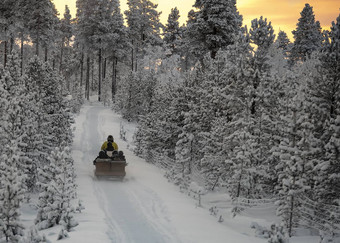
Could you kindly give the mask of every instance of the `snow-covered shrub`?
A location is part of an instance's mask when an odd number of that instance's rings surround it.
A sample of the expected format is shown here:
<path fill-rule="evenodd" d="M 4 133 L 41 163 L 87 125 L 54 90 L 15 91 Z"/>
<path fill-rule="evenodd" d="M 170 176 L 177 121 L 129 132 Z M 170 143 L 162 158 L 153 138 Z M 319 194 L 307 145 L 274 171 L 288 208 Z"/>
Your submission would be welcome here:
<path fill-rule="evenodd" d="M 269 232 L 269 236 L 268 243 L 289 243 L 289 239 L 284 231 L 284 227 L 273 224 L 272 226 L 271 224 L 271 231 Z"/>
<path fill-rule="evenodd" d="M 270 234 L 268 229 L 267 228 L 262 226 L 255 222 L 252 222 L 250 227 L 253 229 L 255 229 L 255 234 L 257 237 L 264 238 L 269 238 Z"/>
<path fill-rule="evenodd" d="M 61 240 L 69 237 L 69 236 L 66 230 L 65 229 L 61 229 L 61 230 L 58 235 L 57 240 Z"/>
<path fill-rule="evenodd" d="M 25 236 L 21 241 L 20 239 L 20 243 L 50 243 L 50 242 L 46 237 L 45 235 L 41 236 L 38 231 L 36 227 L 37 226 L 31 226 L 29 230 Z"/>

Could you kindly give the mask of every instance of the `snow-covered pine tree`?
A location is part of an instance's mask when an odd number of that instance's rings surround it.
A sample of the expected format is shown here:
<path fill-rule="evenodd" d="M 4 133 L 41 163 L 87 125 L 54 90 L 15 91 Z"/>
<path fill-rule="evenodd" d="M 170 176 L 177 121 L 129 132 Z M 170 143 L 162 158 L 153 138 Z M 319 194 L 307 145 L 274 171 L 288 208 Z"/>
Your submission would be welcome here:
<path fill-rule="evenodd" d="M 7 242 L 18 242 L 23 235 L 23 231 L 24 227 L 20 221 L 20 207 L 24 199 L 25 187 L 23 184 L 23 176 L 17 169 L 19 162 L 17 149 L 16 145 L 16 141 L 13 139 L 6 144 L 2 149 L 0 165 L 1 169 L 0 176 L 1 180 L 0 191 L 0 239 Z"/>
<path fill-rule="evenodd" d="M 8 57 L 8 64 L 3 76 L 3 83 L 8 93 L 7 99 L 8 103 L 6 112 L 7 126 L 5 130 L 8 141 L 15 140 L 18 149 L 17 154 L 19 162 L 17 165 L 19 171 L 22 175 L 26 175 L 26 185 L 30 191 L 35 177 L 34 175 L 28 173 L 31 169 L 33 165 L 29 153 L 29 146 L 26 139 L 29 135 L 29 131 L 32 125 L 29 114 L 30 114 L 28 107 L 29 105 L 29 95 L 24 84 L 27 80 L 26 76 L 21 76 L 21 73 L 18 56 L 14 53 Z"/>
<path fill-rule="evenodd" d="M 196 54 L 196 49 L 199 45 L 203 48 L 201 43 L 197 40 L 194 41 L 191 36 L 193 31 L 195 31 L 196 30 L 192 29 L 196 21 L 197 14 L 194 10 L 190 10 L 188 14 L 188 18 L 186 26 L 184 24 L 181 28 L 183 35 L 181 44 L 179 48 L 181 52 L 182 61 L 181 66 L 182 70 L 188 71 L 194 66 L 198 59 L 199 54 L 197 52 Z"/>
<path fill-rule="evenodd" d="M 136 71 L 138 68 L 138 61 L 144 57 L 143 53 L 145 48 L 149 46 L 154 46 L 162 44 L 162 40 L 160 36 L 160 31 L 163 27 L 159 19 L 160 14 L 157 10 L 157 5 L 152 2 L 148 0 L 128 0 L 127 2 L 129 9 L 125 11 L 125 13 L 127 20 L 129 38 L 131 41 L 132 50 L 131 55 L 131 70 Z"/>
<path fill-rule="evenodd" d="M 291 60 L 294 62 L 301 60 L 303 61 L 311 57 L 312 52 L 316 51 L 321 47 L 321 43 L 323 39 L 322 37 L 321 28 L 319 21 L 315 21 L 315 16 L 313 11 L 313 7 L 306 3 L 301 13 L 300 12 L 301 16 L 298 21 L 296 30 L 292 32 L 295 40 L 291 52 Z"/>
<path fill-rule="evenodd" d="M 122 63 L 127 61 L 128 52 L 129 46 L 127 29 L 124 24 L 124 20 L 121 11 L 119 1 L 110 1 L 110 7 L 112 14 L 109 22 L 110 26 L 109 41 L 109 45 L 106 48 L 106 54 L 112 62 L 112 73 L 111 71 L 112 79 L 111 89 L 112 91 L 112 101 L 114 102 L 116 91 L 117 93 L 118 63 Z M 115 43 L 111 45 L 110 43 Z"/>
<path fill-rule="evenodd" d="M 64 82 L 63 78 L 54 71 L 47 63 L 43 63 L 37 58 L 33 58 L 29 66 L 27 74 L 29 81 L 30 91 L 31 88 L 36 89 L 34 100 L 37 102 L 37 106 L 40 110 L 40 117 L 38 121 L 42 122 L 39 124 L 44 141 L 44 151 L 47 153 L 54 148 L 59 146 L 62 142 L 71 143 L 72 135 L 70 131 L 70 121 L 67 104 L 64 99 L 62 91 L 62 86 Z"/>
<path fill-rule="evenodd" d="M 183 92 L 182 82 L 180 74 L 177 70 L 179 60 L 172 62 L 173 56 L 162 61 L 162 66 L 157 73 L 160 77 L 161 82 L 157 83 L 150 107 L 149 112 L 147 113 L 139 119 L 139 127 L 135 137 L 136 139 L 136 153 L 148 159 L 148 161 L 155 163 L 159 163 L 167 169 L 172 168 L 175 157 L 175 148 L 182 125 L 183 119 L 182 112 L 187 109 L 185 105 L 186 103 L 185 96 Z M 170 173 L 168 177 L 172 177 Z"/>
<path fill-rule="evenodd" d="M 209 132 L 205 134 L 206 145 L 204 148 L 204 156 L 201 162 L 202 172 L 206 177 L 207 186 L 211 189 L 217 185 L 218 179 L 224 186 L 234 171 L 230 170 L 230 163 L 225 163 L 233 157 L 232 153 L 233 149 L 236 145 L 235 141 L 230 136 L 238 129 L 232 121 L 236 121 L 244 115 L 245 107 L 246 104 L 239 101 L 247 99 L 246 91 L 249 84 L 251 50 L 248 34 L 240 32 L 235 44 L 228 46 L 225 52 L 218 54 L 211 68 L 205 70 L 213 72 L 208 75 L 210 79 L 213 79 L 211 90 L 206 92 L 212 95 L 207 95 L 206 102 L 214 101 L 211 109 L 215 110 L 215 114 L 211 123 L 211 128 Z"/>
<path fill-rule="evenodd" d="M 39 170 L 39 175 L 42 179 L 40 184 L 42 191 L 39 196 L 38 209 L 38 214 L 35 223 L 39 229 L 45 229 L 58 224 L 62 224 L 69 227 L 69 229 L 78 225 L 71 215 L 74 213 L 74 209 L 72 205 L 72 201 L 75 197 L 75 187 L 74 174 L 73 161 L 71 157 L 70 150 L 67 146 L 63 149 L 58 148 L 53 151 L 48 159 L 48 164 Z"/>
<path fill-rule="evenodd" d="M 290 52 L 291 47 L 291 43 L 287 35 L 284 31 L 279 31 L 277 38 L 275 42 L 278 44 L 278 48 L 280 48 L 285 56 L 286 57 L 288 57 Z"/>
<path fill-rule="evenodd" d="M 328 204 L 340 206 L 338 198 L 340 194 L 339 185 L 339 179 L 340 175 L 339 164 L 340 130 L 340 84 L 339 86 L 340 75 L 340 15 L 335 22 L 332 22 L 332 26 L 329 35 L 330 39 L 330 43 L 324 47 L 321 57 L 321 62 L 320 75 L 314 78 L 310 85 L 312 97 L 313 105 L 316 114 L 314 120 L 318 115 L 319 121 L 317 128 L 314 132 L 315 136 L 319 137 L 324 147 L 320 148 L 321 151 L 314 169 L 315 175 L 315 188 L 314 190 L 315 200 L 323 205 Z M 335 221 L 330 212 L 322 214 L 324 205 L 318 209 L 321 214 L 321 218 L 327 218 L 327 220 Z"/>
<path fill-rule="evenodd" d="M 72 98 L 70 102 L 70 106 L 71 112 L 76 114 L 79 113 L 81 107 L 84 102 L 84 99 L 83 90 L 79 83 L 74 82 L 76 83 L 73 83 L 72 93 L 71 91 Z"/>
<path fill-rule="evenodd" d="M 194 163 L 194 152 L 193 150 L 194 136 L 191 132 L 184 129 L 188 129 L 188 125 L 184 125 L 182 131 L 178 136 L 178 140 L 176 144 L 175 154 L 176 156 L 176 161 L 173 170 L 174 177 L 173 179 L 175 184 L 187 189 L 189 188 L 190 180 L 190 176 L 192 172 L 192 167 Z M 184 114 L 184 123 L 189 123 L 190 116 L 188 112 Z"/>
<path fill-rule="evenodd" d="M 17 7 L 17 1 L 9 0 L 3 0 L 0 4 L 0 38 L 3 42 L 3 49 L 4 47 L 3 54 L 3 66 L 6 66 L 7 62 L 7 57 L 8 55 L 12 50 L 14 46 L 14 42 L 16 29 L 15 27 L 17 19 L 16 11 L 15 11 Z"/>
<path fill-rule="evenodd" d="M 316 76 L 318 72 L 316 67 L 318 64 L 318 60 L 306 60 L 303 65 L 296 66 L 295 77 L 286 80 L 288 89 L 287 88 L 286 96 L 283 100 L 283 105 L 279 122 L 279 130 L 281 130 L 281 142 L 279 146 L 273 149 L 275 154 L 279 156 L 279 162 L 275 168 L 277 172 L 278 178 L 276 189 L 279 195 L 277 214 L 282 218 L 284 225 L 287 229 L 289 236 L 294 235 L 295 229 L 301 225 L 301 217 L 305 220 L 309 218 L 308 224 L 312 224 L 313 217 L 304 213 L 305 203 L 305 198 L 315 194 L 312 189 L 315 183 L 313 176 L 314 165 L 318 163 L 318 159 L 322 146 L 322 142 L 318 136 L 314 133 L 316 124 L 312 114 L 316 112 L 312 108 L 314 105 L 311 96 L 311 90 L 307 83 Z"/>
<path fill-rule="evenodd" d="M 171 9 L 171 12 L 168 17 L 167 24 L 165 25 L 164 34 L 164 39 L 163 39 L 165 43 L 169 49 L 169 55 L 179 54 L 179 48 L 181 44 L 182 38 L 183 35 L 182 30 L 179 25 L 179 20 L 178 22 L 180 15 L 179 16 L 179 11 L 176 7 Z"/>
<path fill-rule="evenodd" d="M 83 83 L 84 70 L 86 66 L 85 92 L 85 96 L 89 101 L 90 91 L 90 77 L 91 61 L 94 57 L 94 50 L 98 50 L 98 48 L 95 48 L 94 42 L 95 38 L 94 37 L 97 30 L 100 26 L 96 17 L 98 6 L 98 0 L 76 0 L 77 12 L 76 16 L 75 37 L 75 45 L 78 49 L 80 62 L 80 83 L 82 87 Z"/>
<path fill-rule="evenodd" d="M 35 55 L 39 56 L 40 49 L 42 46 L 45 50 L 45 61 L 47 61 L 47 53 L 53 38 L 54 30 L 59 20 L 57 16 L 57 12 L 54 5 L 51 0 L 31 0 L 29 4 L 25 5 L 25 12 L 29 17 L 28 28 L 30 37 L 36 48 Z"/>
<path fill-rule="evenodd" d="M 297 197 L 306 190 L 307 180 L 306 182 L 305 165 L 306 162 L 303 156 L 302 147 L 299 146 L 299 141 L 302 135 L 301 132 L 298 132 L 301 128 L 301 123 L 303 119 L 297 117 L 302 113 L 298 109 L 301 103 L 294 98 L 290 108 L 291 112 L 290 117 L 286 116 L 286 122 L 287 120 L 286 128 L 283 134 L 287 136 L 282 140 L 279 146 L 280 152 L 279 151 L 280 162 L 275 166 L 278 176 L 278 184 L 276 190 L 278 190 L 279 198 L 278 202 L 277 215 L 281 217 L 287 230 L 288 230 L 289 236 L 293 236 L 293 230 L 298 226 L 300 214 L 299 213 L 299 208 L 301 205 Z"/>
<path fill-rule="evenodd" d="M 162 47 L 144 48 L 144 58 L 139 60 L 139 67 L 137 71 L 132 71 L 125 76 L 120 84 L 119 91 L 117 94 L 116 102 L 115 106 L 122 110 L 123 115 L 126 119 L 133 120 L 138 120 L 139 115 L 144 115 L 150 112 L 154 96 L 155 90 L 159 82 L 159 78 L 156 73 L 159 68 L 160 63 L 159 62 L 164 56 L 164 50 Z"/>
<path fill-rule="evenodd" d="M 250 41 L 257 46 L 257 48 L 252 59 L 252 67 L 253 71 L 251 79 L 252 86 L 251 91 L 250 117 L 248 131 L 253 136 L 250 136 L 251 151 L 249 151 L 253 164 L 257 168 L 253 172 L 253 178 L 257 183 L 257 185 L 253 185 L 256 190 L 254 193 L 261 197 L 272 191 L 273 187 L 272 183 L 275 179 L 270 177 L 272 173 L 273 168 L 272 164 L 275 163 L 275 159 L 271 155 L 271 150 L 273 146 L 279 142 L 276 137 L 277 133 L 276 124 L 276 120 L 278 113 L 278 85 L 271 75 L 271 64 L 269 64 L 269 50 L 274 41 L 275 35 L 270 21 L 268 24 L 267 19 L 261 18 L 252 20 L 252 27 L 249 32 L 250 34 Z M 261 195 L 257 194 L 261 191 Z"/>
<path fill-rule="evenodd" d="M 27 147 L 26 153 L 31 160 L 31 166 L 29 173 L 34 179 L 33 183 L 37 177 L 37 169 L 42 167 L 46 162 L 48 154 L 56 147 L 69 145 L 72 141 L 72 132 L 70 128 L 70 115 L 68 109 L 68 102 L 64 99 L 61 86 L 63 82 L 63 80 L 56 72 L 51 69 L 47 63 L 42 63 L 37 56 L 28 64 L 26 86 L 29 96 L 29 100 L 26 104 L 26 110 L 30 116 L 29 125 L 26 136 L 23 140 Z"/>
<path fill-rule="evenodd" d="M 223 49 L 235 42 L 235 39 L 239 32 L 242 25 L 242 17 L 237 10 L 236 4 L 236 0 L 227 0 L 223 1 L 213 0 L 197 0 L 193 6 L 199 10 L 195 16 L 195 21 L 191 22 L 188 26 L 189 35 L 192 40 L 193 50 L 196 55 L 202 58 L 209 51 L 211 58 L 215 58 L 218 50 Z"/>
<path fill-rule="evenodd" d="M 65 4 L 65 10 L 64 15 L 62 20 L 61 18 L 60 26 L 61 40 L 60 55 L 59 60 L 60 58 L 59 68 L 59 72 L 64 74 L 65 76 L 64 67 L 67 65 L 64 65 L 64 59 L 68 60 L 71 53 L 70 46 L 70 44 L 71 38 L 73 34 L 72 17 L 70 13 L 69 7 Z M 67 89 L 70 90 L 70 85 L 68 77 L 66 80 L 68 81 L 67 85 Z"/>

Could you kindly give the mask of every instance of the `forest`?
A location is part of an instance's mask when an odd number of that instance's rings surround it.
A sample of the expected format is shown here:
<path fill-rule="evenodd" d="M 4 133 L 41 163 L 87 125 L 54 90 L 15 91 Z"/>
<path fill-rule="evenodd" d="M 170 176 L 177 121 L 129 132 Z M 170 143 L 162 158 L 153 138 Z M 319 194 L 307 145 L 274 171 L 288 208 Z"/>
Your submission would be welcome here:
<path fill-rule="evenodd" d="M 216 1 L 210 0 L 197 0 L 189 13 L 179 13 L 178 8 L 173 8 L 165 25 L 160 22 L 160 13 L 151 0 L 128 0 L 128 9 L 123 14 L 118 0 L 77 0 L 77 13 L 73 19 L 66 5 L 64 15 L 60 17 L 51 0 L 1 0 L 0 5 L 0 134 L 0 167 L 0 239 L 16 243 L 24 237 L 28 240 L 39 237 L 37 230 L 63 224 L 67 230 L 77 225 L 72 216 L 77 207 L 70 207 L 76 196 L 75 172 L 70 152 L 73 116 L 79 112 L 81 105 L 93 95 L 98 95 L 98 100 L 120 113 L 126 120 L 138 122 L 138 129 L 135 134 L 136 154 L 150 162 L 165 169 L 167 178 L 185 191 L 198 173 L 204 177 L 204 187 L 208 190 L 225 190 L 235 202 L 233 210 L 235 216 L 242 211 L 242 201 L 274 200 L 285 231 L 291 237 L 297 228 L 306 228 L 331 238 L 340 235 L 340 16 L 331 23 L 330 30 L 323 30 L 316 19 L 312 6 L 308 4 L 301 10 L 293 35 L 295 41 L 290 41 L 284 31 L 275 34 L 271 21 L 261 16 L 253 20 L 250 26 L 244 26 L 235 0 Z M 29 236 L 23 236 L 23 228 L 20 222 L 20 204 L 38 194 L 38 214 Z M 180 26 L 179 21 L 180 14 L 188 15 L 186 25 Z"/>

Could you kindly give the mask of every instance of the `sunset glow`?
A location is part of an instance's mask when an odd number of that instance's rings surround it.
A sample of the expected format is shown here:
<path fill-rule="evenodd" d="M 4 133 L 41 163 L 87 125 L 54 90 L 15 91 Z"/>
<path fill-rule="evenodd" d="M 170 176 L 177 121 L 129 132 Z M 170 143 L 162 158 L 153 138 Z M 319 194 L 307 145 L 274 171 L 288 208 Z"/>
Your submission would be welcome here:
<path fill-rule="evenodd" d="M 298 0 L 237 0 L 238 11 L 243 15 L 244 25 L 250 26 L 251 20 L 263 16 L 273 23 L 272 24 L 277 34 L 280 29 L 286 32 L 293 42 L 293 38 L 291 32 L 292 30 L 296 29 L 296 23 L 300 17 L 300 13 L 307 2 L 312 6 L 317 20 L 319 20 L 323 29 L 329 29 L 332 21 L 335 21 L 340 12 L 340 0 L 310 0 L 306 1 Z M 158 4 L 158 11 L 162 11 L 161 21 L 165 24 L 171 9 L 177 6 L 181 14 L 180 23 L 185 25 L 188 13 L 192 8 L 192 6 L 195 2 L 195 0 L 153 0 L 154 3 Z M 74 18 L 76 11 L 75 4 L 76 0 L 53 0 L 62 18 L 66 3 L 69 7 Z M 121 1 L 121 10 L 123 11 L 127 10 L 126 0 Z"/>

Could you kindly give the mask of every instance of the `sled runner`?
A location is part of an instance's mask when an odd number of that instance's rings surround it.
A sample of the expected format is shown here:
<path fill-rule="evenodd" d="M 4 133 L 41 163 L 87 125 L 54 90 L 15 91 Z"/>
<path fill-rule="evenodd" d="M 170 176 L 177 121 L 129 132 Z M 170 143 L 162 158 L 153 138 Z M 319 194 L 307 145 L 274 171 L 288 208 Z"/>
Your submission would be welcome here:
<path fill-rule="evenodd" d="M 94 162 L 95 168 L 95 176 L 100 177 L 108 177 L 123 178 L 126 174 L 125 168 L 127 164 L 126 161 L 125 157 L 122 153 L 122 152 L 114 154 L 108 153 L 111 151 L 107 151 L 107 152 L 106 156 L 100 156 L 96 158 Z"/>

